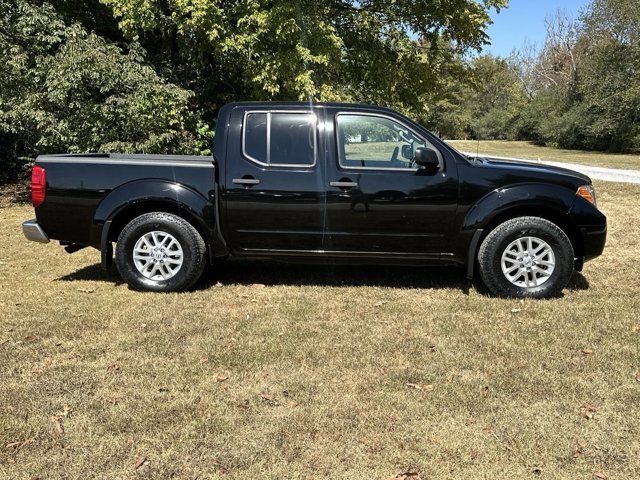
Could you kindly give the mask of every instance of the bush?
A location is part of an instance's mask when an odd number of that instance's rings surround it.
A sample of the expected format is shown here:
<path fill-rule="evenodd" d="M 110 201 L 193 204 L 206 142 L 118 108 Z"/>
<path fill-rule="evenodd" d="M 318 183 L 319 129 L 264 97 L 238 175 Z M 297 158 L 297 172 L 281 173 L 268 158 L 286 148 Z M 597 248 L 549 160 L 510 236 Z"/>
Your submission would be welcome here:
<path fill-rule="evenodd" d="M 514 138 L 513 120 L 506 110 L 495 108 L 490 110 L 485 114 L 478 118 L 472 121 L 471 126 L 474 138 L 480 140 L 508 140 Z"/>
<path fill-rule="evenodd" d="M 24 177 L 31 159 L 42 153 L 109 151 L 156 153 L 208 153 L 210 149 L 211 130 L 189 110 L 189 100 L 194 93 L 165 81 L 149 66 L 144 63 L 144 51 L 134 42 L 126 51 L 105 39 L 88 33 L 79 25 L 65 26 L 51 5 L 34 6 L 27 2 L 0 5 L 0 27 L 12 35 L 0 35 L 0 60 L 5 66 L 0 76 L 0 152 L 2 159 L 0 182 L 4 183 Z"/>

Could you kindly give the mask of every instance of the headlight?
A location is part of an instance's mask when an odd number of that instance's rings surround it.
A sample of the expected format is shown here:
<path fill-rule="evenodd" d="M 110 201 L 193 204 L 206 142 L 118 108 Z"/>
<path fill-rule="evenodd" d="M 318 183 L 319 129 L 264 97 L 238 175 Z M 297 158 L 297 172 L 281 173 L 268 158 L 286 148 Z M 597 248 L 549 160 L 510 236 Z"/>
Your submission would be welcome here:
<path fill-rule="evenodd" d="M 583 198 L 597 207 L 596 193 L 593 185 L 584 185 L 579 187 L 576 193 Z"/>

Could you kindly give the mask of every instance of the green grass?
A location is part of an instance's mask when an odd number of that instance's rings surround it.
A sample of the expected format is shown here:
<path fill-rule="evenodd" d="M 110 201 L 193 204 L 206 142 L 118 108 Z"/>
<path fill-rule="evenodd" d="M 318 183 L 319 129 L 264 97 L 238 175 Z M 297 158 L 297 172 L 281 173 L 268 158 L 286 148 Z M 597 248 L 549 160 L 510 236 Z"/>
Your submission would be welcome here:
<path fill-rule="evenodd" d="M 190 294 L 143 294 L 130 291 L 117 275 L 100 271 L 97 251 L 84 250 L 69 257 L 57 244 L 37 245 L 22 239 L 19 222 L 33 216 L 30 206 L 0 208 L 0 479 L 134 478 L 267 479 L 296 478 L 386 479 L 409 471 L 418 474 L 410 479 L 445 478 L 592 478 L 600 472 L 612 479 L 640 479 L 640 319 L 640 239 L 640 187 L 599 183 L 601 207 L 610 218 L 610 236 L 604 256 L 586 265 L 584 276 L 577 276 L 563 298 L 547 301 L 519 301 L 491 298 L 478 293 L 456 269 L 422 269 L 290 266 L 267 263 L 227 263 Z"/>
<path fill-rule="evenodd" d="M 640 169 L 640 154 L 614 154 L 601 152 L 569 150 L 538 146 L 530 142 L 516 141 L 485 141 L 449 140 L 448 143 L 458 150 L 466 152 L 519 158 L 536 160 L 540 158 L 544 160 L 573 163 L 602 167 L 626 169 Z"/>

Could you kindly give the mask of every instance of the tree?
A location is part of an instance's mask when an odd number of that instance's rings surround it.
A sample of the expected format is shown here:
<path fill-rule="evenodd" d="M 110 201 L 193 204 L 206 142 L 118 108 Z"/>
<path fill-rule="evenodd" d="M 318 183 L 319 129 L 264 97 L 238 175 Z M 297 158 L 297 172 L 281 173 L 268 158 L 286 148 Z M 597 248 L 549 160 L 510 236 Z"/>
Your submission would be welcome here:
<path fill-rule="evenodd" d="M 640 10 L 636 0 L 595 0 L 581 18 L 580 39 L 577 46 L 579 58 L 579 75 L 576 86 L 584 116 L 582 124 L 588 139 L 586 147 L 619 151 L 640 151 Z"/>
<path fill-rule="evenodd" d="M 144 51 L 134 42 L 125 50 L 105 39 L 87 31 L 79 24 L 68 25 L 51 3 L 0 0 L 0 61 L 3 66 L 0 70 L 0 151 L 3 155 L 3 165 L 0 171 L 0 182 L 15 178 L 37 153 L 86 151 L 195 152 L 204 147 L 192 132 L 197 131 L 198 119 L 189 109 L 190 92 L 163 80 L 144 61 Z"/>
<path fill-rule="evenodd" d="M 261 0 L 226 1 L 218 0 L 181 0 L 170 2 L 151 2 L 144 0 L 101 0 L 112 8 L 127 36 L 142 43 L 152 56 L 169 57 L 170 78 L 197 93 L 197 102 L 213 113 L 221 104 L 233 99 L 353 100 L 389 105 L 417 117 L 428 116 L 430 93 L 437 82 L 442 59 L 447 57 L 450 45 L 459 52 L 480 47 L 488 40 L 484 31 L 490 21 L 488 9 L 504 7 L 508 0 L 456 0 L 451 2 L 400 0 L 371 0 L 357 1 L 335 0 L 285 0 L 276 2 Z"/>
<path fill-rule="evenodd" d="M 513 125 L 526 101 L 518 78 L 506 60 L 487 55 L 476 58 L 472 64 L 472 76 L 473 82 L 470 101 L 473 105 L 472 118 L 470 129 L 475 139 L 512 139 L 514 135 Z"/>

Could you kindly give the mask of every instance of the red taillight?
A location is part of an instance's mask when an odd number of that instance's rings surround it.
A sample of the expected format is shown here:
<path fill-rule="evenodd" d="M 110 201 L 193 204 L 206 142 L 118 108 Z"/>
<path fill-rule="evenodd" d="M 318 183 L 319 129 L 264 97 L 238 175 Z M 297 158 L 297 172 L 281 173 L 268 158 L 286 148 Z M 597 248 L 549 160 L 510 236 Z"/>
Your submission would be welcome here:
<path fill-rule="evenodd" d="M 31 183 L 31 189 L 32 205 L 36 207 L 40 206 L 44 202 L 45 198 L 46 182 L 46 176 L 45 171 L 42 167 L 38 166 L 34 166 L 32 170 Z"/>

